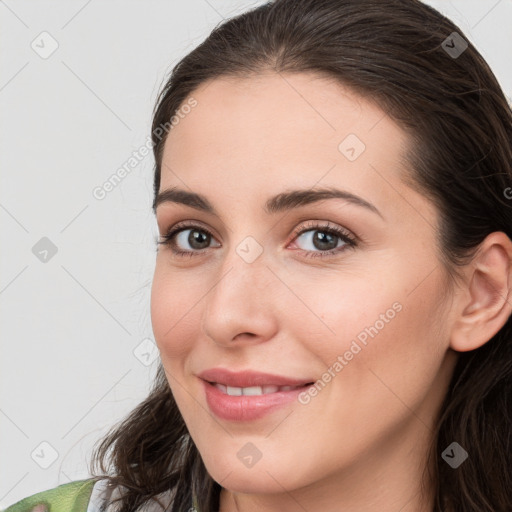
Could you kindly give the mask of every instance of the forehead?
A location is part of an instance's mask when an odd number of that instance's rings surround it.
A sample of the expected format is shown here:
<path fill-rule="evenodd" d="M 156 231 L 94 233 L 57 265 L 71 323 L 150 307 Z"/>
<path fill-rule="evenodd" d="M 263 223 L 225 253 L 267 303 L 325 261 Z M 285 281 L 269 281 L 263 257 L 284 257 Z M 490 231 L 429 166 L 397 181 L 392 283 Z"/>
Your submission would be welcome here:
<path fill-rule="evenodd" d="M 382 195 L 391 192 L 377 172 L 399 187 L 398 172 L 408 140 L 401 128 L 378 106 L 331 78 L 308 73 L 294 74 L 267 73 L 259 76 L 243 78 L 223 77 L 204 83 L 191 95 L 198 103 L 170 132 L 164 147 L 160 190 L 173 186 L 186 186 L 198 192 L 231 195 L 262 192 L 264 197 L 293 186 L 312 187 L 321 180 L 321 185 L 344 186 L 345 189 L 360 193 L 363 189 L 377 203 L 382 202 Z"/>
<path fill-rule="evenodd" d="M 329 144 L 346 134 L 353 127 L 362 137 L 386 116 L 380 107 L 366 100 L 350 89 L 331 78 L 310 73 L 286 74 L 269 72 L 260 75 L 242 78 L 238 77 L 220 77 L 203 84 L 191 94 L 197 102 L 197 106 L 172 130 L 167 140 L 166 149 L 175 143 L 182 146 L 183 142 L 206 146 L 243 143 L 247 147 L 253 142 L 259 145 L 294 143 L 317 145 L 322 142 Z M 388 117 L 386 129 L 393 125 L 393 132 L 401 131 Z"/>

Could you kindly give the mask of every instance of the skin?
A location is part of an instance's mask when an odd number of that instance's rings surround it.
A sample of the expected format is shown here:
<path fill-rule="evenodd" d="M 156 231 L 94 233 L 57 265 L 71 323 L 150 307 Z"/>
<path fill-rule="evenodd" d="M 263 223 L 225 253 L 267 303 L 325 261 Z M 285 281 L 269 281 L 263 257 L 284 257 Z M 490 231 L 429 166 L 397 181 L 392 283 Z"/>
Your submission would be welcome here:
<path fill-rule="evenodd" d="M 216 79 L 200 86 L 193 95 L 199 104 L 172 129 L 165 143 L 160 191 L 175 186 L 207 196 L 219 216 L 176 203 L 162 203 L 156 210 L 160 236 L 180 221 L 190 220 L 213 233 L 209 247 L 203 251 L 187 242 L 189 230 L 179 236 L 179 249 L 199 253 L 190 258 L 174 256 L 169 245 L 159 245 L 151 297 L 152 325 L 167 379 L 191 435 L 211 476 L 222 485 L 220 511 L 264 511 L 431 512 L 433 487 L 425 480 L 426 492 L 422 494 L 420 484 L 433 427 L 460 351 L 472 350 L 486 343 L 504 324 L 512 309 L 510 302 L 512 243 L 503 233 L 489 234 L 474 262 L 463 269 L 464 281 L 450 289 L 435 242 L 439 219 L 432 203 L 402 183 L 401 174 L 409 171 L 402 157 L 409 141 L 405 132 L 374 104 L 332 80 L 308 73 L 281 75 L 268 72 L 258 77 Z M 208 408 L 198 372 L 220 366 L 236 370 L 252 369 L 294 377 L 319 379 L 365 328 L 374 325 L 397 302 L 402 309 L 393 316 L 318 394 L 305 405 L 295 402 L 254 422 L 230 422 L 216 418 Z M 331 199 L 270 215 L 262 209 L 268 197 L 295 188 L 312 189 L 326 186 L 347 190 L 373 204 L 384 217 L 341 199 Z M 326 231 L 306 225 L 312 221 L 338 226 L 356 237 L 359 245 L 322 258 L 307 258 L 306 254 L 323 252 L 310 237 Z M 349 161 L 337 147 L 352 132 L 367 146 L 357 160 Z M 248 264 L 235 249 L 249 235 L 264 249 L 260 256 Z M 245 467 L 236 453 L 250 441 L 263 455 L 253 467 Z M 310 231 L 299 239 L 293 230 L 302 226 Z"/>

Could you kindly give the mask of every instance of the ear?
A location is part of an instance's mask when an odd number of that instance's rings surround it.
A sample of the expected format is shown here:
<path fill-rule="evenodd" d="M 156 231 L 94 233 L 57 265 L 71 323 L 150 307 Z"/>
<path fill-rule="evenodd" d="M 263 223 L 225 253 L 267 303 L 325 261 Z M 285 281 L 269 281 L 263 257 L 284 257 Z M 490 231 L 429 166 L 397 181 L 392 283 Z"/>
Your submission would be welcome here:
<path fill-rule="evenodd" d="M 468 268 L 468 287 L 460 294 L 458 306 L 461 312 L 457 314 L 452 329 L 450 341 L 450 347 L 454 350 L 461 352 L 477 349 L 491 339 L 504 325 L 512 313 L 512 242 L 504 232 L 493 232 L 484 239 Z"/>

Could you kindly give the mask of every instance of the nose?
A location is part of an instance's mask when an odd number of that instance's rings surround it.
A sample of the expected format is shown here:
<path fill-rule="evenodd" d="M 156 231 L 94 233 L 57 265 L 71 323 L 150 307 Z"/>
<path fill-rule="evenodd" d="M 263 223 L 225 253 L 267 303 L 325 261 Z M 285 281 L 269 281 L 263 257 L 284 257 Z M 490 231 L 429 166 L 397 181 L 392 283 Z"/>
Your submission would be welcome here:
<path fill-rule="evenodd" d="M 245 260 L 233 248 L 231 254 L 227 256 L 219 270 L 218 277 L 204 299 L 205 303 L 202 320 L 202 326 L 204 333 L 216 343 L 226 347 L 237 347 L 241 342 L 254 344 L 263 342 L 270 339 L 275 335 L 278 325 L 277 311 L 280 311 L 276 303 L 279 293 L 279 281 L 267 265 L 265 259 L 262 254 L 255 261 Z"/>

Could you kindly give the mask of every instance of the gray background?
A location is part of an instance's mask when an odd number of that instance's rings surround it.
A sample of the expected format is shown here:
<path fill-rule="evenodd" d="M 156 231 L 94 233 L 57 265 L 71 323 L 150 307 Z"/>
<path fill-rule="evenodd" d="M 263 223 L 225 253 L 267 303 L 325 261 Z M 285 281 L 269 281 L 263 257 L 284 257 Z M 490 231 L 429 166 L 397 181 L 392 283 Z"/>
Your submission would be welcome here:
<path fill-rule="evenodd" d="M 217 0 L 35 2 L 8 0 L 0 2 L 0 71 L 0 146 L 2 181 L 0 192 L 1 252 L 0 295 L 1 348 L 0 371 L 0 509 L 38 491 L 88 476 L 87 465 L 93 444 L 146 396 L 157 364 L 149 312 L 150 287 L 154 267 L 156 226 L 151 209 L 153 156 L 147 156 L 101 201 L 92 194 L 147 141 L 155 96 L 166 75 L 177 60 L 204 39 L 220 21 L 261 2 Z M 512 91 L 511 0 L 427 1 L 453 19 L 487 59 L 510 98 Z M 53 253 L 43 236 L 58 250 Z M 53 44 L 59 47 L 48 57 Z"/>

